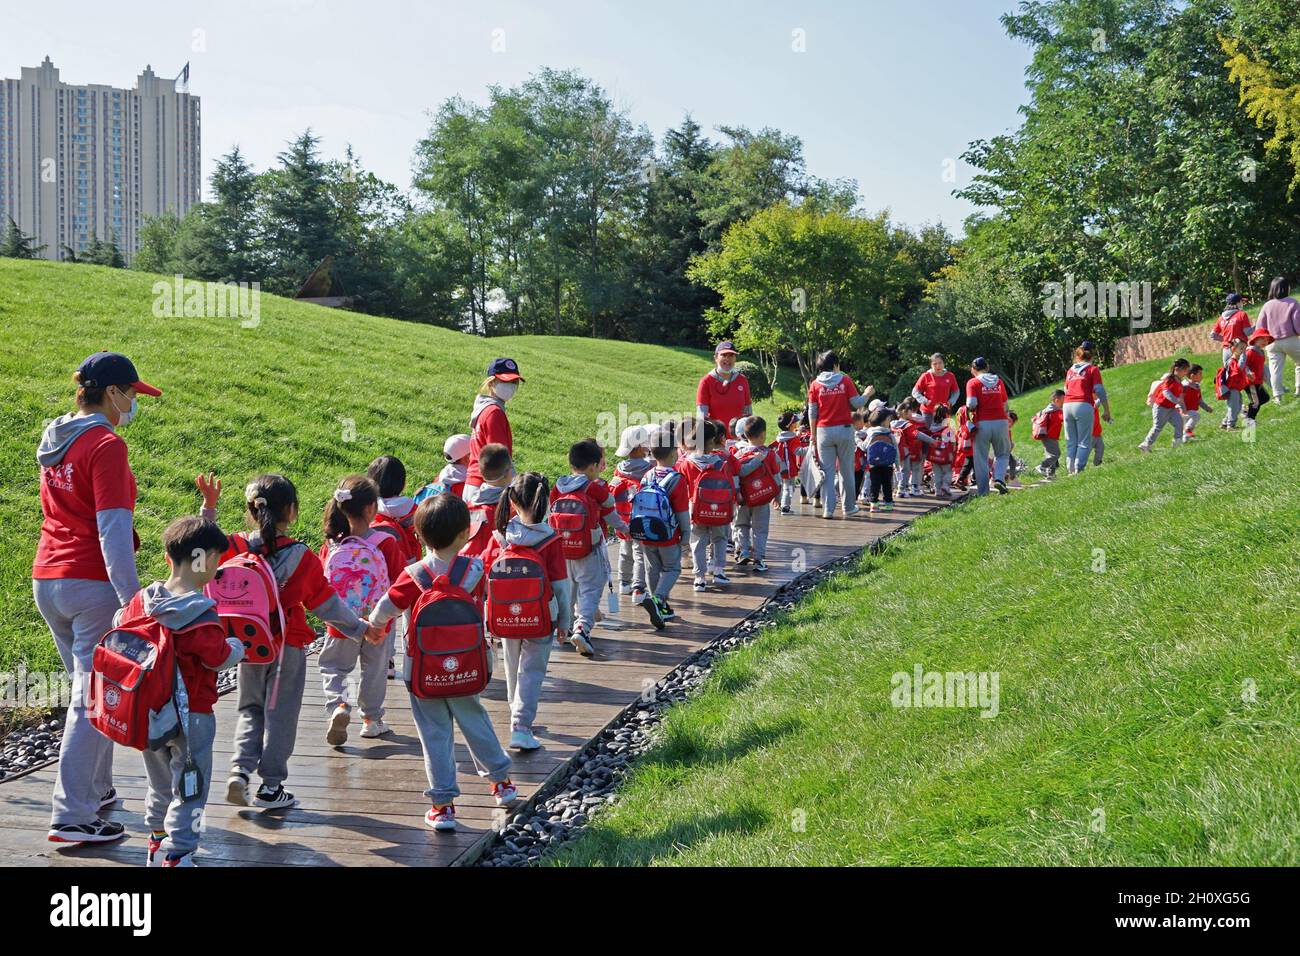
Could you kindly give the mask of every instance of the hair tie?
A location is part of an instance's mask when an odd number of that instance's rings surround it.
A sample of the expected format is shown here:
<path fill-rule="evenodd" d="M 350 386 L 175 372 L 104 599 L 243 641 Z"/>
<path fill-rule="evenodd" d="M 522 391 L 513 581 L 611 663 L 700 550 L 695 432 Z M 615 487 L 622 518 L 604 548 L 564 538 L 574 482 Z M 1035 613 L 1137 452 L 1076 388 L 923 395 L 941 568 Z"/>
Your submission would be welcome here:
<path fill-rule="evenodd" d="M 352 499 L 352 495 L 351 491 L 345 488 L 339 488 L 334 491 L 333 496 L 335 501 L 340 503 L 348 501 Z"/>
<path fill-rule="evenodd" d="M 256 508 L 267 508 L 267 502 L 265 498 L 261 497 L 257 497 L 250 500 L 248 503 Z"/>

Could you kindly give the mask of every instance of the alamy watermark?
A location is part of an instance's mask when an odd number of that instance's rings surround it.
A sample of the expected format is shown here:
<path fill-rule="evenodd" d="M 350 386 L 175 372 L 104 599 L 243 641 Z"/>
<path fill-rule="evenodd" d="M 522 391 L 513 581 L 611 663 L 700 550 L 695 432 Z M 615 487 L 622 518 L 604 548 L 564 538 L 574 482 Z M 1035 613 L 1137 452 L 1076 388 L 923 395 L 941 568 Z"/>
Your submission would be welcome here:
<path fill-rule="evenodd" d="M 1058 319 L 1099 317 L 1128 319 L 1130 331 L 1151 326 L 1153 315 L 1151 282 L 1106 282 L 1076 281 L 1072 274 L 1067 274 L 1064 282 L 1046 282 L 1042 284 L 1043 312 L 1045 317 Z"/>
<path fill-rule="evenodd" d="M 895 708 L 939 708 L 980 709 L 980 717 L 991 718 L 998 716 L 1000 673 L 996 671 L 972 672 L 953 672 L 927 671 L 918 662 L 912 672 L 900 671 L 891 676 L 891 702 Z"/>
<path fill-rule="evenodd" d="M 160 280 L 152 285 L 154 300 L 151 313 L 158 318 L 239 318 L 242 328 L 257 328 L 260 324 L 260 282 L 216 283 L 185 279 L 183 275 L 176 274 L 171 283 Z"/>
<path fill-rule="evenodd" d="M 59 709 L 71 706 L 76 692 L 72 678 L 66 671 L 29 671 L 21 664 L 16 672 L 0 672 L 0 709 L 16 708 Z"/>

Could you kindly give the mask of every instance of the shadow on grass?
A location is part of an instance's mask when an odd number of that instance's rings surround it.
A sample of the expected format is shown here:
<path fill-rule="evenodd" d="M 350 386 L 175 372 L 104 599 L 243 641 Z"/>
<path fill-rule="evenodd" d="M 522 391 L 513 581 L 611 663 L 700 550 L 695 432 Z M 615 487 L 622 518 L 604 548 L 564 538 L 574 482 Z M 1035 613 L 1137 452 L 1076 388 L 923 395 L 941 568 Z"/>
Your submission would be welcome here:
<path fill-rule="evenodd" d="M 770 745 L 795 732 L 801 726 L 798 721 L 788 718 L 766 725 L 750 725 L 718 742 L 709 742 L 701 730 L 693 727 L 684 728 L 675 723 L 667 725 L 661 745 L 654 748 L 643 757 L 637 766 L 637 771 L 658 769 L 676 774 L 689 769 L 731 762 Z"/>
<path fill-rule="evenodd" d="M 591 831 L 583 840 L 584 849 L 591 852 L 591 857 L 616 866 L 646 866 L 677 854 L 697 844 L 718 836 L 752 834 L 765 827 L 769 821 L 768 814 L 751 805 L 745 804 L 737 808 L 672 824 L 658 829 L 644 836 L 634 837 L 603 830 Z M 562 851 L 554 860 L 560 864 L 583 865 L 582 860 Z"/>

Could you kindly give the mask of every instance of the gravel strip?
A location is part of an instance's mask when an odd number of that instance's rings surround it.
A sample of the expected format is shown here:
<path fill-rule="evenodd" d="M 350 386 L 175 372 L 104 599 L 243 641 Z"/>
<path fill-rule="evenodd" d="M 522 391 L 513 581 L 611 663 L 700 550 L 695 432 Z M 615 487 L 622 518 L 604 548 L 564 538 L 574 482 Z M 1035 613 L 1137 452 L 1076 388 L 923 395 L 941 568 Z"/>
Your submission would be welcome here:
<path fill-rule="evenodd" d="M 633 762 L 652 747 L 666 708 L 689 697 L 704 682 L 718 658 L 755 639 L 828 578 L 858 561 L 864 552 L 879 553 L 893 537 L 908 530 L 909 524 L 846 556 L 809 571 L 778 589 L 768 600 L 747 617 L 682 662 L 632 704 L 627 707 L 570 762 L 570 775 L 543 787 L 527 804 L 510 816 L 486 849 L 467 865 L 501 867 L 534 865 L 545 851 L 577 836 L 595 813 L 619 800 L 618 790 Z"/>

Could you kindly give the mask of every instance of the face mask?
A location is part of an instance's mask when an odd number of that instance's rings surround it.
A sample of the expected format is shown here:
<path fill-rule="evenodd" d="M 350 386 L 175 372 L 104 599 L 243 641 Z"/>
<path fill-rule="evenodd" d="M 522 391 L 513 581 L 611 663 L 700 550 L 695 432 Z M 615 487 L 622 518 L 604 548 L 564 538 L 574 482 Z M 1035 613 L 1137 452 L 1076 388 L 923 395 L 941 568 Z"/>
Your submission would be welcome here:
<path fill-rule="evenodd" d="M 133 395 L 129 408 L 124 412 L 118 406 L 116 399 L 113 400 L 113 404 L 114 410 L 118 412 L 119 416 L 117 427 L 121 427 L 130 423 L 136 415 L 138 404 L 137 400 Z"/>
<path fill-rule="evenodd" d="M 518 386 L 518 382 L 496 382 L 493 389 L 495 396 L 505 402 L 511 400 L 516 393 Z"/>

